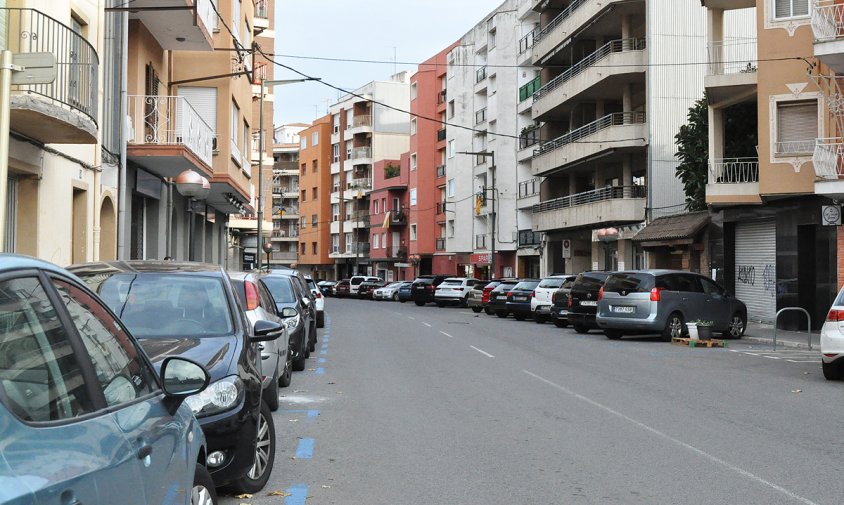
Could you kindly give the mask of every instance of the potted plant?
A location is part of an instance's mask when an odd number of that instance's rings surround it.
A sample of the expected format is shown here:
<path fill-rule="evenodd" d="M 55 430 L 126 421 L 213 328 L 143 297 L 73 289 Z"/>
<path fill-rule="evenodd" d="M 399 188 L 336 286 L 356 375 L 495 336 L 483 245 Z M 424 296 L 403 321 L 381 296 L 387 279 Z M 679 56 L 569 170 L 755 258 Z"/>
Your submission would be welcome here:
<path fill-rule="evenodd" d="M 697 320 L 696 322 L 698 336 L 700 340 L 711 340 L 713 337 L 713 321 Z"/>

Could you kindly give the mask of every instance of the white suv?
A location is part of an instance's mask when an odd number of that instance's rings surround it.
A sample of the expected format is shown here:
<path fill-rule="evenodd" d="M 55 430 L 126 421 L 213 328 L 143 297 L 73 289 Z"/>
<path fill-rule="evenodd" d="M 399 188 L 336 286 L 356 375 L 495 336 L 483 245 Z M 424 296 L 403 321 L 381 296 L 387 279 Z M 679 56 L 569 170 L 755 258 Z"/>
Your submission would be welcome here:
<path fill-rule="evenodd" d="M 555 275 L 549 277 L 543 278 L 534 291 L 534 295 L 531 299 L 531 310 L 535 322 L 541 324 L 550 319 L 550 314 L 551 308 L 554 304 L 553 295 L 567 281 L 572 281 L 576 276 L 560 275 Z"/>
<path fill-rule="evenodd" d="M 467 301 L 469 293 L 478 280 L 473 278 L 455 278 L 446 278 L 436 289 L 434 296 L 434 301 L 439 308 L 451 304 L 465 305 Z"/>
<path fill-rule="evenodd" d="M 829 311 L 820 333 L 820 343 L 823 375 L 828 380 L 844 380 L 844 289 L 842 289 L 837 296 Z"/>
<path fill-rule="evenodd" d="M 359 289 L 361 283 L 367 281 L 378 282 L 383 280 L 379 277 L 367 276 L 359 276 L 352 276 L 350 279 L 350 296 L 357 296 Z"/>

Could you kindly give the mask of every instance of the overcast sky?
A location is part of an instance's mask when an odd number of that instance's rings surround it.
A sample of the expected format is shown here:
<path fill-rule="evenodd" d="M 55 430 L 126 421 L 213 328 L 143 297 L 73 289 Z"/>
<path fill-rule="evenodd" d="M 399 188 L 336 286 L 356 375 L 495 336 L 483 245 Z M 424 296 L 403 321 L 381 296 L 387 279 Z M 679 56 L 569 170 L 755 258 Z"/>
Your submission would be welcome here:
<path fill-rule="evenodd" d="M 276 0 L 276 54 L 390 61 L 386 64 L 332 62 L 276 57 L 280 62 L 340 87 L 351 90 L 373 81 L 386 79 L 394 73 L 394 47 L 397 61 L 420 62 L 432 56 L 459 38 L 500 4 L 501 0 L 345 0 Z M 339 93 L 317 82 L 281 85 L 275 89 L 274 125 L 296 122 L 308 123 L 326 113 L 328 105 L 337 101 Z M 300 77 L 276 66 L 275 79 L 284 79 Z M 415 70 L 415 66 L 398 65 L 396 70 Z"/>

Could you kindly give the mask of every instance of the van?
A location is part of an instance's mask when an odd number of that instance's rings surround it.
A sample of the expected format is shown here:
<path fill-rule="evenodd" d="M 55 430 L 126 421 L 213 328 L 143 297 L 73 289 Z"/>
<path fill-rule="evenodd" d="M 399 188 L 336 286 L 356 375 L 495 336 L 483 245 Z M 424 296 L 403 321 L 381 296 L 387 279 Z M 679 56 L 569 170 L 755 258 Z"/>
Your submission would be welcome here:
<path fill-rule="evenodd" d="M 382 279 L 378 277 L 368 276 L 352 276 L 349 281 L 350 283 L 350 296 L 357 296 L 359 289 L 361 283 L 365 281 L 370 281 L 375 282 L 382 281 Z"/>

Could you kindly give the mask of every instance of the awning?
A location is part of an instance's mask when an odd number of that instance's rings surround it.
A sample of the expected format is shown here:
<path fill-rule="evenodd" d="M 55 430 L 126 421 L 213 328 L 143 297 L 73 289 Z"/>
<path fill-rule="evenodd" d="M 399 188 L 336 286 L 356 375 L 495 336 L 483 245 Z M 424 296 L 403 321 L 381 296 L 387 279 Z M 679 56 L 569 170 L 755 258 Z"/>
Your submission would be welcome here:
<path fill-rule="evenodd" d="M 661 217 L 654 220 L 635 235 L 632 240 L 640 243 L 644 247 L 650 247 L 667 246 L 693 243 L 696 236 L 704 230 L 711 220 L 708 212 L 696 212 L 692 213 Z"/>

